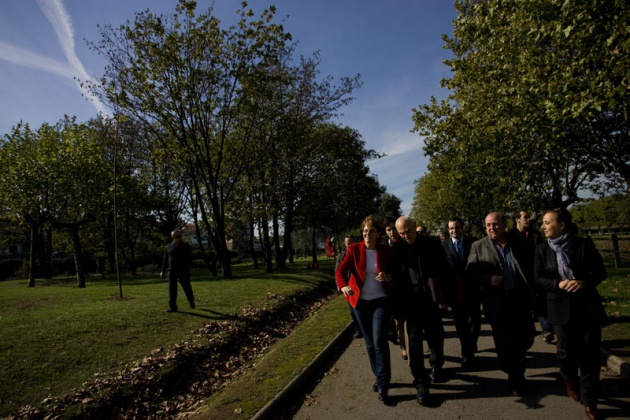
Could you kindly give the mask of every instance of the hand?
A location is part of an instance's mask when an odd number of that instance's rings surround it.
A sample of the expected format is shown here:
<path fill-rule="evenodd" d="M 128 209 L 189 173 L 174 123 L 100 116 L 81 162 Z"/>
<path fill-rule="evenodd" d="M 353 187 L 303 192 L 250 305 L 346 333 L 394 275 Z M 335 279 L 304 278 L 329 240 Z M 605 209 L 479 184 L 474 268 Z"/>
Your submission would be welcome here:
<path fill-rule="evenodd" d="M 345 297 L 349 297 L 353 295 L 354 293 L 354 292 L 351 287 L 347 286 L 345 286 L 340 289 L 342 293 L 343 293 Z"/>
<path fill-rule="evenodd" d="M 163 272 L 160 273 L 160 278 L 163 279 L 165 278 L 165 273 Z"/>
<path fill-rule="evenodd" d="M 503 276 L 493 275 L 492 277 L 491 275 L 490 281 L 491 285 L 497 287 L 501 285 L 503 280 Z"/>
<path fill-rule="evenodd" d="M 376 280 L 380 282 L 386 283 L 390 283 L 392 276 L 383 272 L 381 272 L 376 276 Z"/>
<path fill-rule="evenodd" d="M 580 290 L 584 287 L 583 281 L 574 279 L 563 279 L 565 280 L 561 280 L 559 284 L 559 288 L 566 291 L 570 293 L 572 293 L 576 292 Z"/>

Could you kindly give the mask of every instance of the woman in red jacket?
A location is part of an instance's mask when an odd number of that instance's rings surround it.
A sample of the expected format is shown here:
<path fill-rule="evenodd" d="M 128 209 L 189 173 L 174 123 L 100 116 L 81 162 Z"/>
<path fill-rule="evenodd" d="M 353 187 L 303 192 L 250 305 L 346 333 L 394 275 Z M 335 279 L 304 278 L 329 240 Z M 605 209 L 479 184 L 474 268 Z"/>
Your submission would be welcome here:
<path fill-rule="evenodd" d="M 391 312 L 388 295 L 392 282 L 393 254 L 389 246 L 380 244 L 379 239 L 384 230 L 383 222 L 369 215 L 363 222 L 362 227 L 363 242 L 350 245 L 343 260 L 336 273 L 337 286 L 352 307 L 365 341 L 371 367 L 376 379 L 372 389 L 378 393 L 379 400 L 388 403 L 388 389 L 391 377 L 390 355 L 388 340 L 388 329 Z"/>

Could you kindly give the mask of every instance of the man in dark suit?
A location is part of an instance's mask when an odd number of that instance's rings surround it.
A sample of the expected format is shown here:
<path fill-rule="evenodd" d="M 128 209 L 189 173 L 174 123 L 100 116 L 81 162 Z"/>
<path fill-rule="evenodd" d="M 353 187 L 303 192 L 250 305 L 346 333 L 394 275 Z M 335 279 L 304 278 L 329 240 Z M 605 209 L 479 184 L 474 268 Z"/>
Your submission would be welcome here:
<path fill-rule="evenodd" d="M 456 297 L 452 305 L 453 318 L 461 347 L 462 363 L 463 368 L 471 367 L 474 361 L 481 325 L 481 299 L 479 283 L 466 275 L 466 264 L 472 244 L 477 239 L 464 235 L 463 227 L 464 223 L 460 217 L 453 217 L 448 220 L 447 226 L 450 237 L 441 243 L 446 253 L 447 260 L 453 271 L 456 290 Z"/>
<path fill-rule="evenodd" d="M 159 277 L 164 278 L 168 271 L 169 291 L 169 308 L 167 312 L 178 312 L 177 299 L 177 283 L 178 279 L 184 291 L 189 303 L 191 309 L 195 309 L 194 295 L 190 280 L 190 268 L 193 258 L 192 248 L 189 244 L 183 241 L 183 236 L 181 230 L 174 230 L 171 235 L 173 241 L 166 246 L 163 259 L 162 270 Z"/>
<path fill-rule="evenodd" d="M 404 245 L 394 248 L 399 274 L 394 277 L 395 291 L 395 305 L 402 311 L 407 324 L 409 365 L 414 379 L 413 383 L 417 390 L 417 402 L 422 405 L 429 405 L 429 386 L 431 382 L 444 382 L 442 367 L 444 363 L 444 331 L 440 309 L 433 296 L 436 291 L 432 285 L 450 281 L 451 274 L 444 252 L 439 243 L 432 238 L 417 234 L 415 222 L 408 217 L 402 216 L 396 221 L 395 225 Z M 423 332 L 431 352 L 430 356 L 431 374 L 427 374 L 424 365 Z"/>
<path fill-rule="evenodd" d="M 495 347 L 501 370 L 508 374 L 508 391 L 513 395 L 521 396 L 525 391 L 526 352 L 532 345 L 536 333 L 532 314 L 533 297 L 528 278 L 523 267 L 523 244 L 509 239 L 507 233 L 507 223 L 503 214 L 494 212 L 487 215 L 485 221 L 487 237 L 473 243 L 467 264 L 467 274 L 481 284 L 483 310 L 486 318 L 491 325 Z"/>
<path fill-rule="evenodd" d="M 528 212 L 521 209 L 512 214 L 514 225 L 508 232 L 508 236 L 514 241 L 519 240 L 523 241 L 527 250 L 526 257 L 528 260 L 522 263 L 528 267 L 533 267 L 534 257 L 535 251 L 538 244 L 543 242 L 541 234 L 537 229 L 531 226 L 531 219 Z M 548 344 L 552 344 L 555 339 L 555 331 L 553 325 L 547 320 L 546 313 L 546 291 L 539 287 L 535 290 L 537 297 L 537 304 L 535 310 L 541 327 L 543 340 Z"/>

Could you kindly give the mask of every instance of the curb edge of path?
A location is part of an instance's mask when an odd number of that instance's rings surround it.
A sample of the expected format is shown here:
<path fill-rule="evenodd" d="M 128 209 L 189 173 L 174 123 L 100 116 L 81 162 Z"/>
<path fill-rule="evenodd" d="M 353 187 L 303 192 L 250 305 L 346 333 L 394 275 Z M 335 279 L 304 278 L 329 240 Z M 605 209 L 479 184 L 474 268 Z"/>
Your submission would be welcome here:
<path fill-rule="evenodd" d="M 285 400 L 286 396 L 303 384 L 306 379 L 329 357 L 332 352 L 339 344 L 345 340 L 352 330 L 352 322 L 349 322 L 347 326 L 319 353 L 315 356 L 313 360 L 295 377 L 271 400 L 252 417 L 252 420 L 261 420 L 269 418 L 279 408 L 281 403 Z"/>
<path fill-rule="evenodd" d="M 630 380 L 630 363 L 627 362 L 618 357 L 613 354 L 608 350 L 602 347 L 600 350 L 606 361 L 606 366 L 612 371 L 616 374 L 622 377 L 626 380 Z"/>

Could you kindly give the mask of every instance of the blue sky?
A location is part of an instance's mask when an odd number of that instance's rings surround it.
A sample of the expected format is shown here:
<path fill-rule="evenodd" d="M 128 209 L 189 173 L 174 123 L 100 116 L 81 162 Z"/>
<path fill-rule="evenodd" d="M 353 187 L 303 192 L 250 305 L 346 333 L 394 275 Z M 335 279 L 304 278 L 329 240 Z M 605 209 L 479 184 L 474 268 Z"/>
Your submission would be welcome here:
<path fill-rule="evenodd" d="M 336 80 L 343 76 L 361 75 L 363 86 L 354 93 L 355 101 L 341 110 L 344 115 L 336 122 L 357 129 L 369 147 L 389 156 L 370 163 L 370 168 L 387 190 L 403 200 L 402 211 L 409 213 L 414 194 L 414 182 L 425 173 L 427 161 L 423 154 L 421 138 L 413 132 L 412 108 L 427 102 L 432 95 L 441 98 L 447 94 L 440 86 L 440 79 L 449 76 L 448 68 L 441 62 L 450 55 L 443 47 L 442 34 L 452 35 L 452 21 L 457 17 L 452 0 L 271 0 L 250 0 L 248 5 L 258 12 L 272 4 L 277 6 L 277 18 L 283 18 L 285 28 L 298 43 L 298 54 L 307 55 L 320 50 L 322 76 L 332 75 Z M 0 17 L 0 135 L 7 133 L 21 120 L 36 128 L 45 123 L 55 124 L 66 114 L 76 116 L 79 121 L 85 121 L 108 109 L 95 100 L 88 101 L 73 78 L 85 79 L 102 77 L 105 63 L 100 56 L 88 49 L 85 40 L 97 42 L 101 36 L 96 25 L 110 24 L 117 26 L 134 18 L 134 12 L 149 9 L 155 13 L 166 13 L 174 10 L 177 0 L 4 0 Z M 240 1 L 217 0 L 214 15 L 226 23 L 234 20 Z M 198 0 L 198 10 L 206 11 L 211 1 Z"/>

